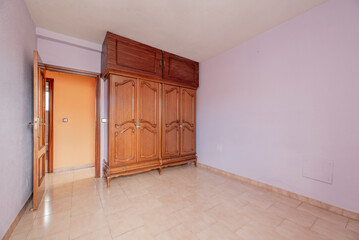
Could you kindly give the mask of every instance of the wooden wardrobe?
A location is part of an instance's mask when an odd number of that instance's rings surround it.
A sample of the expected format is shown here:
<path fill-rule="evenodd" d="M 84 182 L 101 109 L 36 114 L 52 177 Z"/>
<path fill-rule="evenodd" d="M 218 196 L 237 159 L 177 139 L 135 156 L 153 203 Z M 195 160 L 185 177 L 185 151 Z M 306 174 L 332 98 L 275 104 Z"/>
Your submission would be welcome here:
<path fill-rule="evenodd" d="M 102 59 L 102 69 L 103 77 L 109 81 L 108 100 L 108 135 L 109 151 L 108 160 L 105 164 L 105 174 L 109 186 L 111 178 L 158 169 L 160 173 L 164 167 L 178 165 L 193 162 L 197 165 L 196 146 L 196 90 L 199 85 L 198 77 L 199 63 L 108 32 L 103 44 Z"/>

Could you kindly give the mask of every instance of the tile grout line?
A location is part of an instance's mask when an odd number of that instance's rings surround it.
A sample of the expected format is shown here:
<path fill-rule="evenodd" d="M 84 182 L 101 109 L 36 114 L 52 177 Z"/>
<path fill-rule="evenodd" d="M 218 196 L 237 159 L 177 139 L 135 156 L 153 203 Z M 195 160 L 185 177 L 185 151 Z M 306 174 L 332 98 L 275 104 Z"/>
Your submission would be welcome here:
<path fill-rule="evenodd" d="M 267 208 L 264 208 L 264 210 L 268 210 L 270 208 L 275 204 L 278 202 L 273 201 L 272 205 L 271 203 Z"/>
<path fill-rule="evenodd" d="M 345 226 L 345 228 L 346 230 L 349 223 L 350 219 L 348 217 L 347 222 Z"/>
<path fill-rule="evenodd" d="M 316 217 L 312 224 L 309 228 L 312 232 L 312 229 L 317 221 L 319 220 L 319 217 Z"/>
<path fill-rule="evenodd" d="M 274 230 L 275 229 L 281 225 L 285 220 L 289 220 L 285 218 L 283 218 L 281 222 L 276 226 L 275 226 Z"/>
<path fill-rule="evenodd" d="M 296 208 L 296 209 L 301 210 L 299 209 L 298 209 L 304 202 L 302 200 L 300 203 Z"/>
<path fill-rule="evenodd" d="M 140 226 L 139 226 L 124 232 L 114 237 L 113 237 L 111 233 L 111 236 L 113 238 L 117 238 L 130 232 L 132 232 L 136 230 L 145 226 L 145 224 L 144 224 Z"/>

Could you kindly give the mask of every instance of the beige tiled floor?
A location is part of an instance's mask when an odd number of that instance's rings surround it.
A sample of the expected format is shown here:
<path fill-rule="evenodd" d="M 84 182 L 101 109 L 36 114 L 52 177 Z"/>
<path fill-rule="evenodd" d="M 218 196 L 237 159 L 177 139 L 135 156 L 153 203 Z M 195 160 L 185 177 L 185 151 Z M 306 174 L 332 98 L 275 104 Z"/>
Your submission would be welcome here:
<path fill-rule="evenodd" d="M 51 174 L 46 176 L 46 191 L 42 202 L 38 211 L 32 212 L 27 211 L 14 231 L 11 239 L 52 239 L 117 240 L 128 239 L 133 240 L 160 239 L 183 240 L 200 239 L 212 240 L 210 239 L 275 240 L 291 239 L 305 240 L 309 239 L 318 240 L 324 239 L 341 240 L 348 239 L 359 240 L 359 222 L 343 217 L 296 200 L 279 195 L 200 168 L 196 168 L 192 165 L 186 165 L 164 169 L 162 175 L 155 171 L 126 177 L 122 177 L 112 180 L 110 189 L 106 187 L 105 179 L 93 179 L 94 169 L 79 170 L 66 173 Z"/>

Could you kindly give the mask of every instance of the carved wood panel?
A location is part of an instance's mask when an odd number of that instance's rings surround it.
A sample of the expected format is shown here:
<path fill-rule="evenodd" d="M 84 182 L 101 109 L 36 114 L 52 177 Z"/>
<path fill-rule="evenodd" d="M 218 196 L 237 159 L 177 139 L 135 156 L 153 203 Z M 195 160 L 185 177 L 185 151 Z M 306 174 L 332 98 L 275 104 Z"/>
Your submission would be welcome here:
<path fill-rule="evenodd" d="M 160 135 L 159 112 L 160 114 L 159 95 L 160 88 L 159 83 L 157 83 L 143 80 L 139 80 L 138 108 L 139 110 L 138 122 L 137 125 L 139 130 L 138 137 L 139 142 L 138 147 L 138 161 L 146 161 L 160 158 L 159 157 Z"/>
<path fill-rule="evenodd" d="M 111 75 L 110 81 L 109 108 L 110 108 L 109 115 L 109 134 L 113 137 L 109 137 L 109 143 L 110 147 L 109 156 L 110 164 L 115 165 L 125 165 L 137 162 L 136 161 L 137 147 L 136 124 L 137 114 L 137 80 L 133 78 L 129 78 L 115 75 Z"/>
<path fill-rule="evenodd" d="M 181 88 L 181 108 L 180 112 L 181 116 L 181 142 L 180 146 L 181 146 L 180 155 L 196 154 L 196 91 L 192 89 Z"/>
<path fill-rule="evenodd" d="M 163 84 L 163 123 L 162 127 L 163 131 L 162 148 L 162 157 L 169 157 L 178 156 L 180 153 L 180 133 L 179 129 L 180 117 L 180 88 L 175 86 L 167 85 Z"/>

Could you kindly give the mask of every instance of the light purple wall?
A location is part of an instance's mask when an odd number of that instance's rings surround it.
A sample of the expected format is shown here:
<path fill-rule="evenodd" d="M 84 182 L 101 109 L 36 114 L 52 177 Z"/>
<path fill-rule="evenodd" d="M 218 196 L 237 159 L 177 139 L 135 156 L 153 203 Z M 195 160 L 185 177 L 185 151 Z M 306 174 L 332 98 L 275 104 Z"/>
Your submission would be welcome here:
<path fill-rule="evenodd" d="M 0 194 L 0 239 L 1 239 L 29 197 L 32 191 L 32 128 L 26 125 L 32 121 L 33 114 L 32 109 L 32 91 L 33 87 L 32 74 L 33 52 L 36 48 L 36 44 L 35 27 L 25 4 L 22 0 L 0 0 L 0 71 L 1 75 L 0 100 Z"/>
<path fill-rule="evenodd" d="M 331 0 L 239 46 L 200 64 L 200 87 L 198 91 L 197 125 L 198 129 L 198 150 L 199 162 L 246 177 L 282 188 L 332 204 L 352 211 L 359 212 L 359 45 L 359 0 Z M 315 169 L 320 176 L 326 163 L 334 163 L 331 184 L 310 179 L 302 176 L 303 167 L 305 162 L 321 168 Z"/>
<path fill-rule="evenodd" d="M 38 39 L 38 48 L 39 54 L 41 58 L 44 63 L 59 66 L 100 73 L 101 71 L 101 51 L 93 50 L 73 44 L 69 44 L 51 39 L 47 39 L 40 37 Z M 80 40 L 77 41 L 81 43 Z"/>

